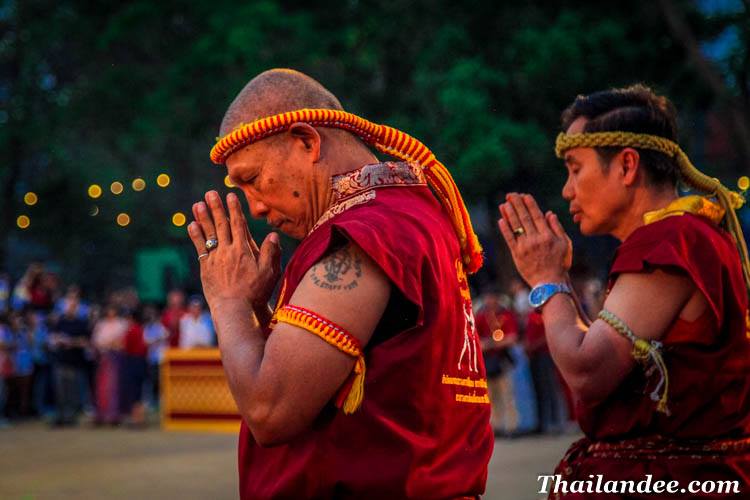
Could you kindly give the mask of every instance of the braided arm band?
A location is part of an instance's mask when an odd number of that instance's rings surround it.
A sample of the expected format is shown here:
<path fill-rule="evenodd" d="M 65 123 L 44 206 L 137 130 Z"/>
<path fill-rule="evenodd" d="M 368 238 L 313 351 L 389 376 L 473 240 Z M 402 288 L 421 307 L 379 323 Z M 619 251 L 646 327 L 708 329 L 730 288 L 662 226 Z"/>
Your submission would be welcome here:
<path fill-rule="evenodd" d="M 271 322 L 272 327 L 279 323 L 286 323 L 300 328 L 318 336 L 327 343 L 348 355 L 357 358 L 353 370 L 353 376 L 342 388 L 336 398 L 336 403 L 339 408 L 343 408 L 344 414 L 351 414 L 359 408 L 363 400 L 364 380 L 366 367 L 363 352 L 359 340 L 342 327 L 303 307 L 291 305 L 287 305 L 280 308 L 275 312 Z"/>
<path fill-rule="evenodd" d="M 222 137 L 218 138 L 210 153 L 211 160 L 217 164 L 223 164 L 232 153 L 248 145 L 275 134 L 283 132 L 296 122 L 303 122 L 313 126 L 343 129 L 356 135 L 379 151 L 391 155 L 404 161 L 416 163 L 422 167 L 427 181 L 441 204 L 448 212 L 462 252 L 463 264 L 468 273 L 474 273 L 482 266 L 483 260 L 482 248 L 472 226 L 467 209 L 460 193 L 448 169 L 439 161 L 428 147 L 412 136 L 390 126 L 374 123 L 342 110 L 322 109 L 300 109 L 258 119 L 250 123 L 241 123 L 234 130 Z"/>
<path fill-rule="evenodd" d="M 662 347 L 662 343 L 655 340 L 647 340 L 637 337 L 631 329 L 618 316 L 603 308 L 598 314 L 598 318 L 605 322 L 633 344 L 632 354 L 635 360 L 645 368 L 650 364 L 649 361 L 656 367 L 660 374 L 660 379 L 657 385 L 650 395 L 651 399 L 657 403 L 657 411 L 669 415 L 670 413 L 667 406 L 669 383 L 667 369 L 661 353 Z M 663 386 L 663 391 L 660 397 L 659 394 Z"/>

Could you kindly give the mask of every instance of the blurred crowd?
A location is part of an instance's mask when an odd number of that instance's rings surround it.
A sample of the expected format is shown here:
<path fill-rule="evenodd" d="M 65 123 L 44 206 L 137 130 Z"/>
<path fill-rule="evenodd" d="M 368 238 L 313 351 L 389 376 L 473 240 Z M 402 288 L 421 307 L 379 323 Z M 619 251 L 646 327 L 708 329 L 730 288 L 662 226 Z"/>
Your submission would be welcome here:
<path fill-rule="evenodd" d="M 191 349 L 216 346 L 216 339 L 211 320 L 201 296 L 187 297 L 183 290 L 173 290 L 168 293 L 165 305 L 141 303 L 135 290 L 130 288 L 110 293 L 102 300 L 87 301 L 76 284 L 64 285 L 56 274 L 46 270 L 43 264 L 33 263 L 19 280 L 13 284 L 7 275 L 0 275 L 0 427 L 8 427 L 15 420 L 43 417 L 53 427 L 73 426 L 85 422 L 95 425 L 145 426 L 149 412 L 159 411 L 159 364 L 167 348 Z"/>
<path fill-rule="evenodd" d="M 35 262 L 17 282 L 12 283 L 7 275 L 0 275 L 0 428 L 9 426 L 15 419 L 42 418 L 55 428 L 80 424 L 143 426 L 159 407 L 159 365 L 167 348 L 190 349 L 216 346 L 216 338 L 211 319 L 201 296 L 187 297 L 184 291 L 177 289 L 169 291 L 164 305 L 141 302 L 132 288 L 115 291 L 99 301 L 86 301 L 75 283 L 64 287 L 57 275 Z M 485 360 L 492 411 L 492 425 L 498 437 L 514 437 L 534 433 L 557 434 L 577 429 L 570 395 L 552 360 L 546 343 L 542 316 L 528 305 L 528 287 L 519 280 L 512 280 L 506 290 L 488 290 L 474 299 L 474 314 Z M 594 278 L 580 283 L 583 307 L 590 317 L 598 314 L 603 298 L 603 284 Z"/>
<path fill-rule="evenodd" d="M 577 431 L 571 395 L 553 361 L 547 346 L 543 321 L 540 313 L 531 308 L 528 301 L 529 288 L 521 281 L 516 279 L 510 282 L 507 290 L 488 290 L 474 300 L 475 323 L 481 341 L 487 374 L 488 388 L 492 410 L 491 421 L 496 437 L 515 437 L 531 434 L 557 434 Z M 596 279 L 587 279 L 580 284 L 582 307 L 589 317 L 596 317 L 603 304 L 604 290 L 602 282 Z"/>

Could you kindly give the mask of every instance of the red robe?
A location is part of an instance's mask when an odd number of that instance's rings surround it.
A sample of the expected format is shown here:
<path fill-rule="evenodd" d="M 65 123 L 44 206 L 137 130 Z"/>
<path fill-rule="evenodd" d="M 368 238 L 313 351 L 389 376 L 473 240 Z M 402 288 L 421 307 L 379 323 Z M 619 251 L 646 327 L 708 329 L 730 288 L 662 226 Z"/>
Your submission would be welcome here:
<path fill-rule="evenodd" d="M 557 471 L 566 480 L 590 480 L 589 475 L 603 474 L 605 480 L 641 480 L 652 474 L 654 480 L 678 480 L 684 488 L 693 480 L 738 480 L 746 498 L 750 497 L 750 343 L 746 323 L 748 299 L 737 250 L 731 236 L 706 218 L 688 213 L 662 219 L 639 228 L 618 248 L 610 273 L 610 287 L 619 274 L 649 272 L 660 267 L 687 275 L 708 300 L 709 307 L 702 317 L 692 322 L 676 319 L 663 337 L 663 355 L 669 375 L 669 415 L 657 412 L 655 402 L 648 397 L 658 380 L 658 372 L 648 377 L 638 365 L 605 401 L 592 405 L 578 404 L 577 414 L 586 438 L 573 445 Z M 698 494 L 658 496 L 660 495 L 637 495 L 608 498 L 697 498 Z M 552 498 L 595 498 L 571 494 Z"/>
<path fill-rule="evenodd" d="M 373 165 L 334 178 L 335 204 L 296 250 L 285 271 L 279 305 L 285 305 L 309 268 L 327 254 L 335 240 L 344 238 L 358 245 L 386 273 L 394 289 L 413 305 L 416 314 L 411 324 L 403 323 L 403 309 L 388 308 L 365 351 L 367 367 L 362 407 L 348 416 L 329 402 L 309 429 L 288 444 L 265 448 L 256 444 L 243 421 L 239 444 L 240 491 L 242 499 L 291 498 L 453 498 L 483 494 L 494 441 L 490 424 L 485 373 L 479 350 L 467 284 L 461 267 L 459 247 L 449 219 L 426 186 L 418 166 L 391 162 Z"/>

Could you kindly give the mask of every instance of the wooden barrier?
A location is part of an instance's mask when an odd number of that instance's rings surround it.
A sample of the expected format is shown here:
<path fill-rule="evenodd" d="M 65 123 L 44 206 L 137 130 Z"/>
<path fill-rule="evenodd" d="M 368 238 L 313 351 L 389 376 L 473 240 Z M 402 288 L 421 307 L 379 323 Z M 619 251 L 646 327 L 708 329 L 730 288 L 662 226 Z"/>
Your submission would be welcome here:
<path fill-rule="evenodd" d="M 188 350 L 170 349 L 165 352 L 161 367 L 161 413 L 162 429 L 174 431 L 238 432 L 241 419 L 227 384 L 218 349 L 192 349 Z"/>

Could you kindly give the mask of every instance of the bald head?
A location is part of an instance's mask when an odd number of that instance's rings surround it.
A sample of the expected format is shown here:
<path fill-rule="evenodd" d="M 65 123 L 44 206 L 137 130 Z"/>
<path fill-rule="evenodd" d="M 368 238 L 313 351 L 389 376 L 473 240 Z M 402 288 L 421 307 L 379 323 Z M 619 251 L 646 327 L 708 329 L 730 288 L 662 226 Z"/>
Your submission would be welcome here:
<path fill-rule="evenodd" d="M 259 118 L 304 108 L 317 108 L 343 110 L 341 104 L 337 98 L 317 81 L 302 73 L 289 69 L 271 69 L 260 74 L 254 78 L 243 88 L 230 105 L 221 123 L 220 135 L 223 136 L 231 131 L 241 123 L 248 123 Z"/>

